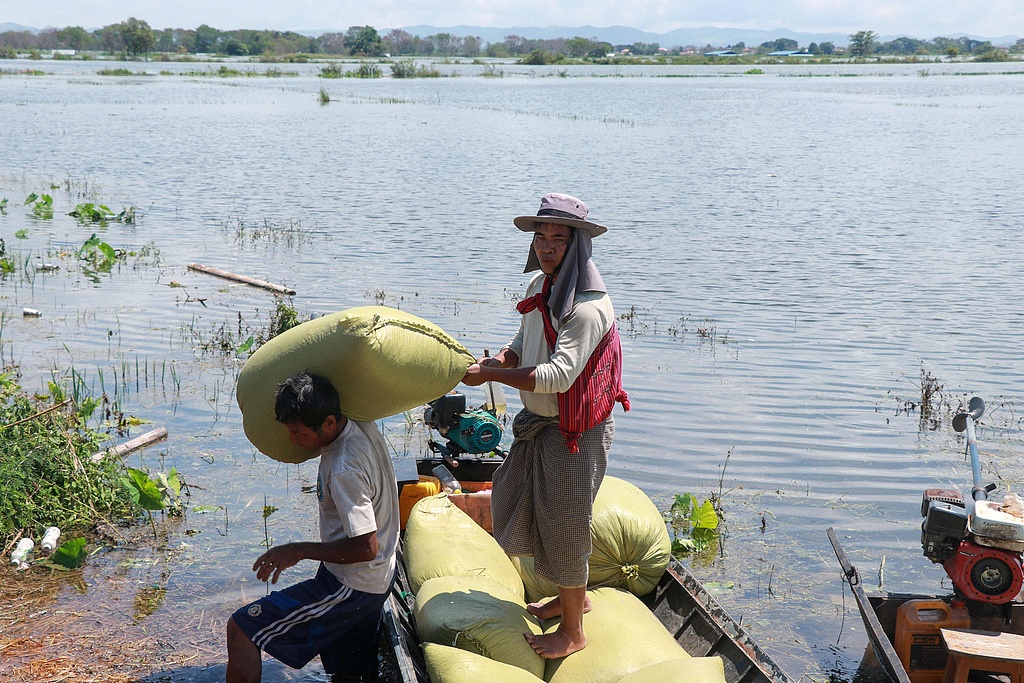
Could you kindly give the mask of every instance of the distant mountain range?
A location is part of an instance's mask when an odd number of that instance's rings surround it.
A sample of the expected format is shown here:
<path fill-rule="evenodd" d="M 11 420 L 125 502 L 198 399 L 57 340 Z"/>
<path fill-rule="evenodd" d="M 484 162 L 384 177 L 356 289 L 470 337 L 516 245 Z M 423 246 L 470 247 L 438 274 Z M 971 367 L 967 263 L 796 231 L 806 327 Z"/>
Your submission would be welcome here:
<path fill-rule="evenodd" d="M 750 47 L 781 38 L 794 39 L 804 48 L 811 43 L 831 42 L 836 45 L 848 45 L 849 33 L 811 33 L 780 29 L 767 30 L 705 27 L 677 29 L 663 34 L 647 32 L 624 26 L 596 27 L 592 26 L 568 27 L 521 27 L 499 28 L 472 26 L 437 27 L 425 25 L 401 27 L 413 35 L 427 36 L 439 33 L 448 33 L 461 36 L 477 36 L 489 43 L 503 41 L 506 35 L 516 35 L 530 39 L 572 38 L 576 36 L 608 42 L 614 45 L 627 45 L 639 42 L 659 44 L 664 47 L 671 47 L 692 45 L 697 47 L 734 45 L 741 42 Z M 990 41 L 995 45 L 1008 46 L 1018 41 L 1018 36 L 984 37 L 961 33 L 953 33 L 946 36 L 954 38 L 965 36 L 975 40 Z M 880 35 L 875 39 L 885 43 L 903 35 L 924 40 L 931 40 L 937 36 L 912 36 L 908 34 Z"/>
<path fill-rule="evenodd" d="M 804 48 L 811 43 L 831 42 L 837 45 L 848 45 L 849 33 L 811 33 L 779 29 L 767 30 L 705 27 L 680 29 L 660 34 L 623 26 L 597 27 L 588 25 L 576 27 L 512 27 L 500 28 L 462 25 L 445 27 L 419 25 L 400 27 L 411 34 L 425 37 L 439 33 L 448 33 L 459 36 L 477 36 L 489 43 L 502 42 L 507 35 L 516 35 L 529 39 L 547 39 L 581 37 L 609 42 L 614 45 L 630 45 L 638 42 L 659 44 L 664 47 L 688 46 L 729 46 L 742 42 L 750 47 L 781 38 L 794 39 Z M 998 46 L 1008 46 L 1020 39 L 1014 35 L 995 37 L 978 36 L 965 33 L 949 33 L 946 37 L 956 38 L 964 36 L 976 40 L 989 41 Z M 38 29 L 11 23 L 0 23 L 0 31 L 29 31 L 35 33 Z M 296 32 L 315 37 L 330 32 L 343 32 L 347 29 L 304 29 Z M 877 40 L 885 43 L 902 35 L 929 41 L 937 36 L 912 36 L 908 34 L 878 35 Z M 391 29 L 377 27 L 382 35 Z M 223 31 L 229 28 L 217 26 Z"/>

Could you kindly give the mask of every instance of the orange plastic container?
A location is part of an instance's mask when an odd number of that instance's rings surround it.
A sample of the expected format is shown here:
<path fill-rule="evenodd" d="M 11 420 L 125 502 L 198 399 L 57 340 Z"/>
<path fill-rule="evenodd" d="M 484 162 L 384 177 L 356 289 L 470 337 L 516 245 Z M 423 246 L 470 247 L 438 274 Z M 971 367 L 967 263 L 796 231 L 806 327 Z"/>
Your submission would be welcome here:
<path fill-rule="evenodd" d="M 970 616 L 965 605 L 959 604 L 951 605 L 941 600 L 931 599 L 916 599 L 905 602 L 897 611 L 895 650 L 912 683 L 942 683 L 945 673 L 948 653 L 940 634 L 941 628 L 970 628 Z"/>
<path fill-rule="evenodd" d="M 418 482 L 404 482 L 401 489 L 399 498 L 400 518 L 400 528 L 405 529 L 412 507 L 421 499 L 438 494 L 441 490 L 441 484 L 437 478 L 426 475 L 418 475 Z"/>

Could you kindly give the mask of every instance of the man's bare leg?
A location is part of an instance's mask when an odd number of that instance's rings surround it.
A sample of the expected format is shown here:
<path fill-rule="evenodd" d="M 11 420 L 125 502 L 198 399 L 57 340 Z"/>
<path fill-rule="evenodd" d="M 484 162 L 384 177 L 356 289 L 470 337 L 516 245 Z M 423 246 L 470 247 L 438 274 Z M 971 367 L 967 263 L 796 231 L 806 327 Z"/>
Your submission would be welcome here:
<path fill-rule="evenodd" d="M 262 675 L 262 660 L 260 650 L 238 626 L 233 619 L 229 619 L 227 626 L 227 639 L 228 661 L 226 671 L 226 677 L 227 683 L 260 683 Z"/>
<path fill-rule="evenodd" d="M 562 610 L 560 597 L 557 596 L 546 602 L 537 602 L 528 604 L 527 607 L 528 612 L 542 620 L 550 619 L 561 616 Z M 589 596 L 585 596 L 584 602 L 583 613 L 589 613 L 593 607 Z"/>
<path fill-rule="evenodd" d="M 561 610 L 561 622 L 558 628 L 552 633 L 536 636 L 527 632 L 524 636 L 533 649 L 541 656 L 548 659 L 554 659 L 564 657 L 586 647 L 586 640 L 583 629 L 583 617 L 586 601 L 586 586 L 575 588 L 560 587 L 558 600 Z"/>

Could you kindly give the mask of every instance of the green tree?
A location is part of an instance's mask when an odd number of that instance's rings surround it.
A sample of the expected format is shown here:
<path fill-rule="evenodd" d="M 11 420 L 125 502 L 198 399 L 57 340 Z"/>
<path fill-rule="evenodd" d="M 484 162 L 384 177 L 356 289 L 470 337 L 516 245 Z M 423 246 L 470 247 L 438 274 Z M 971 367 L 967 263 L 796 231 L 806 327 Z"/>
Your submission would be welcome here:
<path fill-rule="evenodd" d="M 78 25 L 73 27 L 66 27 L 59 32 L 59 38 L 62 44 L 68 48 L 80 51 L 86 48 L 90 41 L 90 34 L 83 28 Z"/>
<path fill-rule="evenodd" d="M 565 41 L 565 46 L 567 53 L 570 57 L 579 58 L 586 56 L 594 49 L 595 41 L 577 36 Z"/>
<path fill-rule="evenodd" d="M 863 30 L 849 36 L 850 40 L 849 50 L 854 57 L 862 59 L 871 54 L 876 35 L 873 31 L 865 31 Z"/>
<path fill-rule="evenodd" d="M 221 32 L 218 30 L 206 24 L 202 24 L 195 30 L 195 44 L 194 49 L 195 53 L 209 53 L 218 51 L 218 44 L 221 38 Z"/>
<path fill-rule="evenodd" d="M 409 33 L 401 29 L 392 29 L 385 35 L 383 39 L 385 51 L 393 55 L 410 55 L 414 54 L 414 37 Z"/>
<path fill-rule="evenodd" d="M 433 42 L 434 46 L 434 50 L 444 56 L 450 56 L 455 53 L 454 42 L 455 42 L 453 36 L 449 33 L 439 33 L 429 37 Z"/>
<path fill-rule="evenodd" d="M 384 53 L 383 42 L 375 28 L 371 26 L 353 26 L 348 29 L 345 39 L 345 45 L 352 55 L 373 56 L 379 56 Z"/>
<path fill-rule="evenodd" d="M 148 55 L 156 45 L 156 38 L 152 29 L 146 21 L 132 17 L 118 26 L 118 30 L 125 48 L 129 55 L 135 56 L 142 55 Z"/>
<path fill-rule="evenodd" d="M 819 48 L 822 54 L 827 55 L 832 55 L 835 50 L 835 45 L 830 41 L 826 41 L 819 44 Z"/>

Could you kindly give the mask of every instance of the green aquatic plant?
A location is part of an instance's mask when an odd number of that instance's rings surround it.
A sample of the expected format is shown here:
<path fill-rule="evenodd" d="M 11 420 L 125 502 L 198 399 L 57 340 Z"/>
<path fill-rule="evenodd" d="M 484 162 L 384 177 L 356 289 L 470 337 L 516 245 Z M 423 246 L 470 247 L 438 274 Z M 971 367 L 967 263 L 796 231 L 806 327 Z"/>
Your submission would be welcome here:
<path fill-rule="evenodd" d="M 96 72 L 98 75 L 105 76 L 130 76 L 135 75 L 132 71 L 126 68 L 110 68 L 108 69 L 102 69 Z"/>
<path fill-rule="evenodd" d="M 344 76 L 358 78 L 382 78 L 382 73 L 380 67 L 375 64 L 362 63 L 355 71 L 349 71 L 344 73 Z"/>
<path fill-rule="evenodd" d="M 116 262 L 124 259 L 124 252 L 116 250 L 107 243 L 99 238 L 94 232 L 77 252 L 79 259 L 87 262 L 93 269 L 104 272 L 108 272 Z"/>
<path fill-rule="evenodd" d="M 80 223 L 93 222 L 104 223 L 115 218 L 115 214 L 106 205 L 91 203 L 79 203 L 68 215 L 79 220 Z"/>
<path fill-rule="evenodd" d="M 392 78 L 401 78 L 405 79 L 412 78 L 436 78 L 442 75 L 440 71 L 426 65 L 422 65 L 416 66 L 412 59 L 399 61 L 390 65 Z"/>
<path fill-rule="evenodd" d="M 325 88 L 321 87 L 319 91 L 319 96 L 318 94 L 320 104 L 325 105 L 331 102 L 329 93 L 327 92 Z"/>
<path fill-rule="evenodd" d="M 325 78 L 340 78 L 344 75 L 344 71 L 339 64 L 332 62 L 320 67 L 320 77 Z"/>
<path fill-rule="evenodd" d="M 673 504 L 665 516 L 672 533 L 672 553 L 678 557 L 692 553 L 700 553 L 713 546 L 718 538 L 719 512 L 711 498 L 700 502 L 697 497 L 689 493 L 676 494 Z"/>
<path fill-rule="evenodd" d="M 77 219 L 81 223 L 99 223 L 104 224 L 109 221 L 133 224 L 137 222 L 137 207 L 133 205 L 124 209 L 119 213 L 115 214 L 110 208 L 102 204 L 89 202 L 78 204 L 68 215 Z"/>
<path fill-rule="evenodd" d="M 32 204 L 32 213 L 37 217 L 43 219 L 51 219 L 53 216 L 53 200 L 52 196 L 44 193 L 42 194 L 31 193 L 25 200 L 24 205 Z"/>
<path fill-rule="evenodd" d="M 7 253 L 6 246 L 4 240 L 0 237 L 0 276 L 5 276 L 15 271 L 16 267 L 16 262 Z"/>

